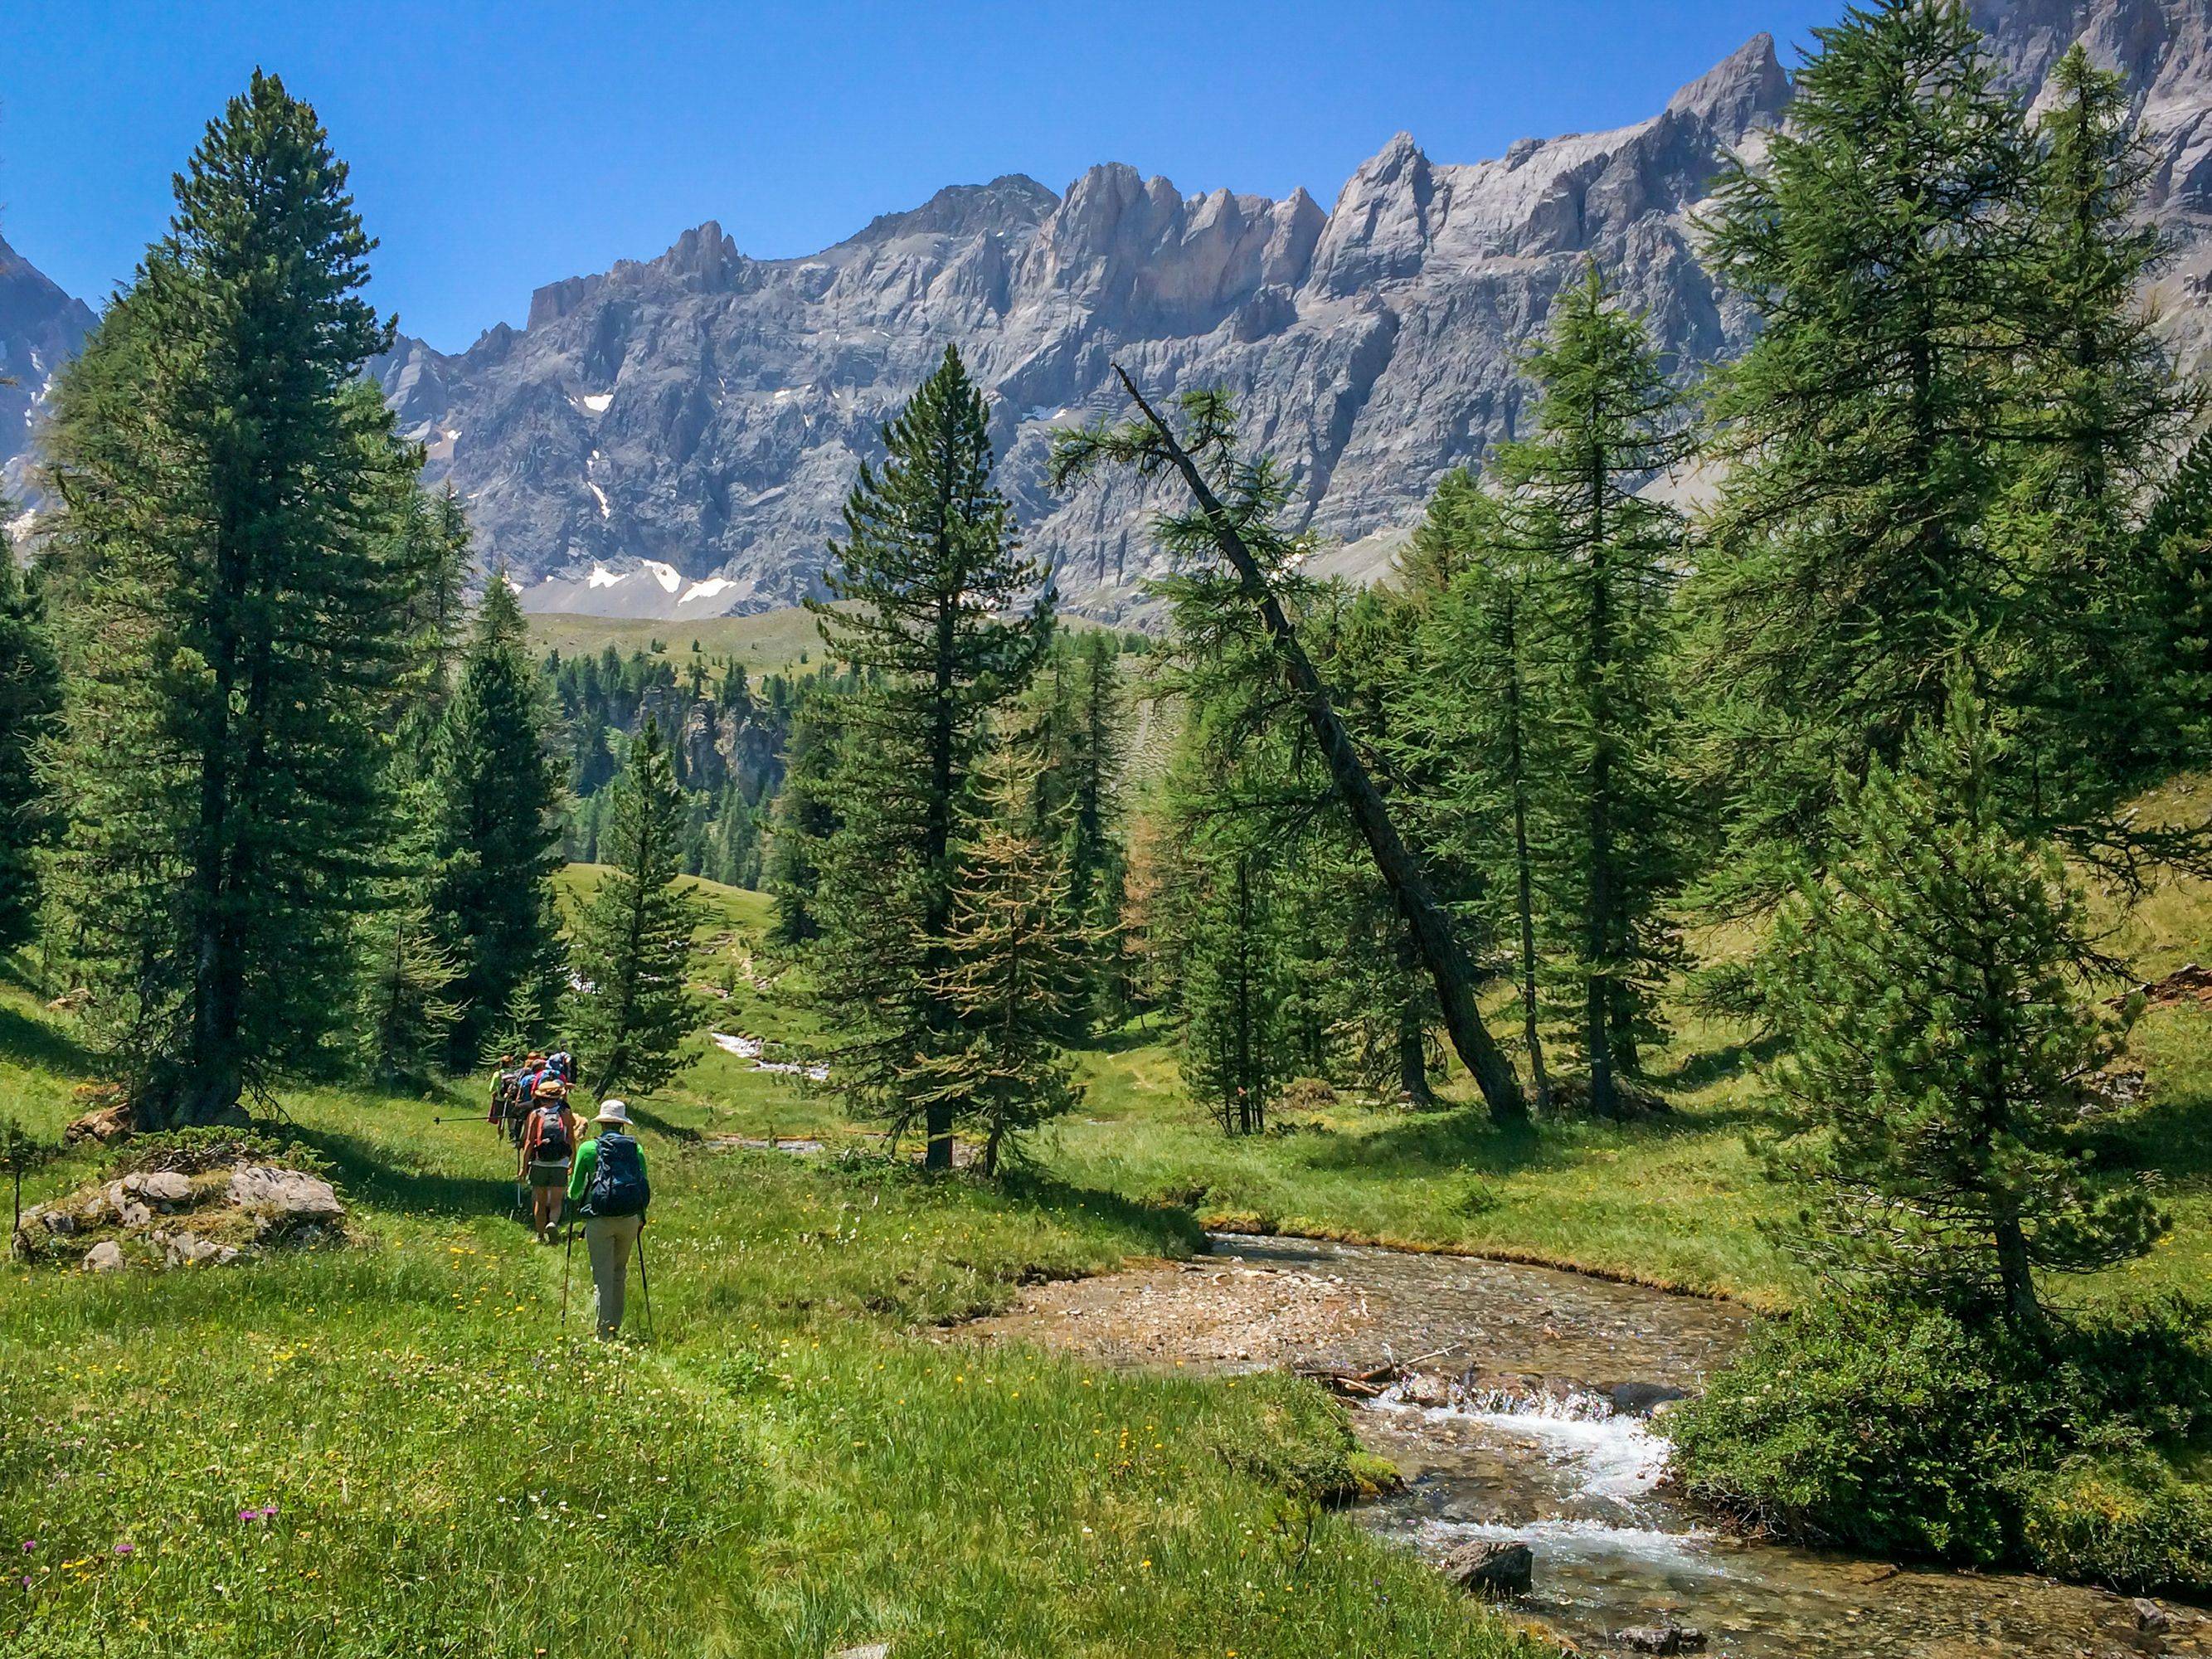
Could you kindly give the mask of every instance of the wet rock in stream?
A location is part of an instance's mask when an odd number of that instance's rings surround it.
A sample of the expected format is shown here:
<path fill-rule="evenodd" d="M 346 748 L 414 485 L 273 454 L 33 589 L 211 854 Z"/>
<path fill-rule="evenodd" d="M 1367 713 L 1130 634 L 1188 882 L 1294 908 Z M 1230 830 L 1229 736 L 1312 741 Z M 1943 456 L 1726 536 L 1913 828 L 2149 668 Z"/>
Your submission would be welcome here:
<path fill-rule="evenodd" d="M 1704 1652 L 1708 1641 L 1704 1632 L 1694 1627 L 1670 1624 L 1627 1627 L 1613 1632 L 1613 1644 L 1633 1653 L 1668 1656 Z"/>
<path fill-rule="evenodd" d="M 1469 1593 L 1499 1599 L 1525 1595 L 1532 1589 L 1534 1555 L 1527 1545 L 1508 1541 L 1477 1541 L 1452 1551 L 1437 1565 L 1445 1577 Z"/>

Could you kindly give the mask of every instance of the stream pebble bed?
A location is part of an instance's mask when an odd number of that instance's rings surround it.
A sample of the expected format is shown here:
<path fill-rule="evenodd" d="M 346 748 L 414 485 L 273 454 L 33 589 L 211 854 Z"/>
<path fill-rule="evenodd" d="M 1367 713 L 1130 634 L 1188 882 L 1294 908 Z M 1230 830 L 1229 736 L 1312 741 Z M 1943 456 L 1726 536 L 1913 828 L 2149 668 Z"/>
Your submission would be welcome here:
<path fill-rule="evenodd" d="M 1407 1375 L 1353 1412 L 1360 1440 L 1405 1474 L 1405 1488 L 1359 1510 L 1365 1525 L 1433 1560 L 1478 1540 L 1528 1544 L 1534 1554 L 1534 1589 L 1509 1608 L 1582 1653 L 1624 1653 L 1619 1632 L 1680 1626 L 1703 1633 L 1705 1652 L 1742 1659 L 2094 1659 L 2142 1654 L 2212 1655 L 2212 1631 L 2194 1609 L 2166 1604 L 2172 1627 L 2153 1632 L 2130 1599 L 2024 1577 L 1923 1571 L 1741 1540 L 1711 1531 L 1666 1491 L 1663 1402 L 1655 1420 L 1641 1410 L 1697 1384 L 1743 1337 L 1749 1317 L 1731 1305 L 1516 1263 L 1286 1238 L 1222 1235 L 1209 1259 L 1032 1288 L 1014 1310 L 968 1328 L 976 1339 L 1036 1340 L 1112 1366 L 1368 1372 L 1395 1364 Z"/>

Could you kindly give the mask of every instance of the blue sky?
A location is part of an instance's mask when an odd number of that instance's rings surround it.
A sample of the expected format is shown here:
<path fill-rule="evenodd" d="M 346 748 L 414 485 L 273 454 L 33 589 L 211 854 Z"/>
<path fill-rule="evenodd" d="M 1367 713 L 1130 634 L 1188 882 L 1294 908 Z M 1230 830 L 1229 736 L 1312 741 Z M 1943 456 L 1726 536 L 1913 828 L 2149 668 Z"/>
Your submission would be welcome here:
<path fill-rule="evenodd" d="M 1302 184 L 1327 206 L 1352 168 L 1405 128 L 1439 161 L 1492 156 L 1519 137 L 1607 127 L 1638 118 L 1762 28 L 1789 46 L 1841 10 L 1840 0 L 1462 0 L 1462 3 L 1060 3 L 707 4 L 696 0 L 573 3 L 9 0 L 0 31 L 0 234 L 65 288 L 98 304 L 166 222 L 170 179 L 211 117 L 258 63 L 318 106 L 380 247 L 373 298 L 435 346 L 457 350 L 495 320 L 520 323 L 534 286 L 661 251 L 687 226 L 717 218 L 746 252 L 768 258 L 812 252 L 945 185 L 1027 172 L 1057 190 L 1092 162 L 1122 160 L 1192 192 L 1222 186 L 1280 197 Z"/>

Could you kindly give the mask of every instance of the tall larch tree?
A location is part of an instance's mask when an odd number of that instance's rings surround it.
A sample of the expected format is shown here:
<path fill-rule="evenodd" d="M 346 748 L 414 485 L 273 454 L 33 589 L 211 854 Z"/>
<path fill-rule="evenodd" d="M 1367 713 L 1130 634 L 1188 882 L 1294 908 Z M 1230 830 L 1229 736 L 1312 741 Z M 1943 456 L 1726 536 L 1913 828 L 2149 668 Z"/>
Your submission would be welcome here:
<path fill-rule="evenodd" d="M 547 710 L 538 665 L 529 654 L 524 620 L 503 573 L 494 573 L 483 596 L 456 684 L 439 724 L 431 763 L 433 870 L 428 900 L 439 937 L 461 973 L 452 992 L 463 1010 L 451 1030 L 448 1058 L 456 1067 L 473 1064 L 521 985 L 555 942 L 546 937 L 546 889 L 557 866 L 562 778 L 549 738 Z"/>
<path fill-rule="evenodd" d="M 1680 806 L 1673 763 L 1674 720 L 1667 664 L 1674 589 L 1685 557 L 1681 516 L 1643 488 L 1686 455 L 1690 441 L 1680 406 L 1640 320 L 1618 306 L 1595 267 L 1559 297 L 1547 337 L 1528 364 L 1542 397 L 1535 436 L 1502 449 L 1498 458 L 1509 556 L 1523 565 L 1541 617 L 1533 650 L 1549 665 L 1540 687 L 1548 699 L 1554 902 L 1565 909 L 1571 946 L 1557 969 L 1581 1030 L 1592 1111 L 1608 1117 L 1621 1111 L 1621 1080 L 1638 1071 L 1641 1046 L 1657 1034 L 1657 995 L 1681 953 L 1669 908 L 1682 883 Z"/>
<path fill-rule="evenodd" d="M 2007 1322 L 2022 1337 L 2039 1340 L 2047 1324 L 2039 1273 L 2095 1272 L 2143 1254 L 2168 1225 L 2146 1187 L 2127 1171 L 2097 1167 L 2084 1089 L 2120 1048 L 2120 1024 L 2096 1000 L 2098 974 L 2081 904 L 2055 850 L 2023 842 L 2007 823 L 2002 745 L 1978 701 L 1956 681 L 1946 714 L 1911 733 L 1894 769 L 1881 762 L 1838 804 L 1835 845 L 1825 872 L 1803 868 L 1761 967 L 1770 1017 L 1791 1045 L 1778 1074 L 1785 1105 L 1781 1161 L 1820 1195 L 1815 1226 L 1798 1235 L 1817 1262 L 1883 1282 L 1898 1294 Z"/>
<path fill-rule="evenodd" d="M 59 664 L 46 609 L 40 574 L 18 565 L 10 549 L 0 539 L 0 950 L 21 945 L 33 935 L 38 917 L 40 888 L 38 857 L 53 832 L 58 814 L 33 765 L 55 731 L 61 702 Z"/>
<path fill-rule="evenodd" d="M 177 181 L 175 216 L 58 386 L 49 469 L 61 501 L 54 555 L 73 614 L 69 726 L 55 776 L 73 807 L 58 866 L 74 947 L 95 991 L 101 1043 L 146 1122 L 184 1123 L 218 1118 L 317 1054 L 352 1004 L 354 913 L 373 897 L 392 833 L 383 751 L 406 658 L 410 574 L 393 550 L 394 480 L 416 465 L 361 368 L 393 334 L 360 297 L 371 246 L 315 112 L 261 72 L 206 132 Z"/>
<path fill-rule="evenodd" d="M 1029 809 L 1036 793 L 1036 764 L 1006 745 L 987 763 L 987 818 L 966 849 L 947 939 L 947 962 L 933 988 L 960 1018 L 965 1038 L 959 1047 L 927 1057 L 915 1079 L 925 1106 L 939 1096 L 984 1133 L 981 1160 L 986 1176 L 996 1174 L 1003 1153 L 1016 1136 L 1072 1109 L 1082 1095 L 1061 1043 L 1084 992 L 1085 935 L 1073 922 L 1067 837 L 1058 823 L 1036 823 Z"/>
<path fill-rule="evenodd" d="M 1747 299 L 1760 328 L 1743 358 L 1721 372 L 1711 403 L 1723 481 L 1699 564 L 1699 599 L 1713 724 L 1727 738 L 1714 755 L 1740 803 L 1722 896 L 1758 901 L 1786 876 L 1790 852 L 1819 839 L 1837 789 L 1875 757 L 1894 757 L 1912 726 L 1942 711 L 1947 665 L 2000 616 L 2009 579 L 1990 535 L 2020 404 L 2020 357 L 1996 337 L 2019 315 L 2023 271 L 2021 228 L 2035 174 L 2019 110 L 2003 91 L 1963 7 L 1949 0 L 1886 0 L 1824 30 L 1798 78 L 1789 125 L 1724 176 L 1705 229 L 1707 258 L 1719 280 Z"/>
<path fill-rule="evenodd" d="M 1406 741 L 1426 752 L 1435 784 L 1424 793 L 1425 830 L 1432 842 L 1487 878 L 1480 896 L 1492 933 L 1510 952 L 1535 1105 L 1547 1111 L 1553 1103 L 1543 1040 L 1539 922 L 1548 916 L 1554 845 L 1550 829 L 1556 702 L 1540 649 L 1547 620 L 1527 560 L 1516 557 L 1504 536 L 1498 504 L 1462 470 L 1441 483 L 1415 538 L 1409 574 L 1423 573 L 1438 589 L 1425 611 L 1418 659 L 1426 677 L 1412 700 L 1415 714 Z"/>
<path fill-rule="evenodd" d="M 582 915 L 576 951 L 577 972 L 588 988 L 578 1000 L 576 1047 L 583 1077 L 600 1098 L 617 1090 L 653 1091 L 683 1069 L 680 1045 L 691 1029 L 697 1009 L 685 982 L 698 906 L 679 881 L 685 800 L 656 720 L 648 716 L 614 786 L 601 848 L 606 871 Z"/>
<path fill-rule="evenodd" d="M 823 998 L 856 1028 L 836 1063 L 841 1085 L 856 1107 L 902 1127 L 919 1115 L 926 1126 L 927 1167 L 951 1168 L 957 1103 L 933 1092 L 925 1103 L 915 1094 L 915 1067 L 961 1044 L 963 1019 L 939 988 L 950 962 L 946 937 L 959 878 L 959 848 L 975 810 L 972 769 L 992 716 L 1019 695 L 1049 641 L 1054 621 L 1042 568 L 1020 551 L 1009 502 L 994 487 L 987 404 L 951 346 L 939 367 L 884 432 L 884 463 L 864 467 L 844 509 L 845 534 L 824 580 L 834 602 L 815 605 L 829 652 L 867 678 L 847 708 L 837 796 L 843 823 L 826 849 L 817 910 L 825 934 L 816 948 L 816 972 Z"/>

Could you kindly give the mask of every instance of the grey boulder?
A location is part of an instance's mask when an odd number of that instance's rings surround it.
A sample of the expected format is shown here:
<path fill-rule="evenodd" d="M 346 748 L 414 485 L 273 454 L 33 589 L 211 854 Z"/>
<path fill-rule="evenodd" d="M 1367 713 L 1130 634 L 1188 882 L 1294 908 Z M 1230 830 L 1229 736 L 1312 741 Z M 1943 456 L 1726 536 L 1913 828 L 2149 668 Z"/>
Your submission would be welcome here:
<path fill-rule="evenodd" d="M 1438 1565 L 1446 1577 L 1468 1593 L 1495 1598 L 1525 1595 L 1530 1590 L 1533 1580 L 1534 1553 L 1527 1545 L 1514 1541 L 1480 1540 L 1462 1546 L 1445 1557 Z"/>
<path fill-rule="evenodd" d="M 240 1164 L 233 1170 L 228 1194 L 229 1203 L 262 1218 L 266 1224 L 321 1224 L 342 1219 L 345 1210 L 329 1182 L 301 1171 L 267 1166 Z"/>

